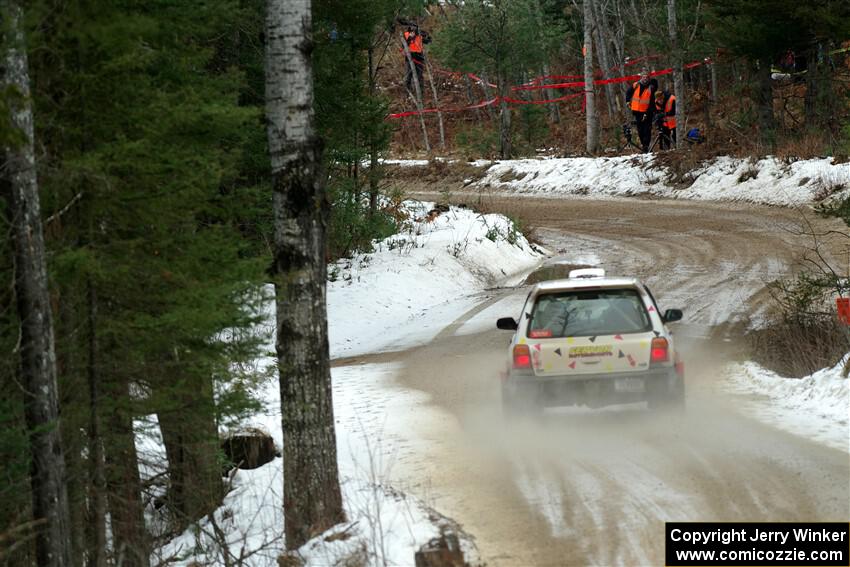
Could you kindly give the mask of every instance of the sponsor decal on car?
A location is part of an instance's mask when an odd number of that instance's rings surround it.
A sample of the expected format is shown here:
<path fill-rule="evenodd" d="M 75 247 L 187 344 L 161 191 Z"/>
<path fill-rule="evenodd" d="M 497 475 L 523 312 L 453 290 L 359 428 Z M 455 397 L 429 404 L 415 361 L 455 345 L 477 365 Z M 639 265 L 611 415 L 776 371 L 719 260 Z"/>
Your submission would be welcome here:
<path fill-rule="evenodd" d="M 569 349 L 568 358 L 604 357 L 613 356 L 613 349 L 612 345 L 591 345 L 587 346 L 580 346 L 572 347 Z"/>

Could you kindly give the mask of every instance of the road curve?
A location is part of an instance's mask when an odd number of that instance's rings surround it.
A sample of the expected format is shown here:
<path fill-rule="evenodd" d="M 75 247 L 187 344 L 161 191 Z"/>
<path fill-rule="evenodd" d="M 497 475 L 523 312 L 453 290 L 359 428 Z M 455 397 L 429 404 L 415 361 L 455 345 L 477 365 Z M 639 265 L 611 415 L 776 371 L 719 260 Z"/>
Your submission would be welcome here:
<path fill-rule="evenodd" d="M 499 330 L 457 333 L 471 319 L 515 304 L 523 288 L 494 290 L 482 294 L 482 306 L 456 321 L 426 346 L 390 356 L 403 363 L 398 382 L 430 395 L 429 415 L 440 416 L 417 427 L 417 450 L 402 455 L 393 476 L 459 523 L 476 538 L 484 561 L 490 566 L 575 565 L 663 565 L 663 521 L 846 521 L 850 516 L 850 461 L 847 454 L 749 420 L 735 399 L 718 387 L 725 362 L 741 354 L 741 333 L 750 317 L 759 316 L 767 304 L 764 283 L 795 270 L 796 262 L 812 242 L 799 234 L 800 212 L 786 209 L 660 200 L 512 199 L 495 195 L 484 204 L 491 210 L 516 214 L 534 226 L 542 243 L 566 263 L 598 262 L 613 274 L 636 275 L 650 285 L 662 307 L 683 307 L 687 318 L 676 331 L 687 369 L 688 410 L 684 416 L 659 415 L 631 405 L 603 411 L 575 410 L 549 412 L 540 420 L 507 427 L 500 416 L 498 377 L 509 336 Z M 832 221 L 809 219 L 817 230 L 841 227 Z"/>

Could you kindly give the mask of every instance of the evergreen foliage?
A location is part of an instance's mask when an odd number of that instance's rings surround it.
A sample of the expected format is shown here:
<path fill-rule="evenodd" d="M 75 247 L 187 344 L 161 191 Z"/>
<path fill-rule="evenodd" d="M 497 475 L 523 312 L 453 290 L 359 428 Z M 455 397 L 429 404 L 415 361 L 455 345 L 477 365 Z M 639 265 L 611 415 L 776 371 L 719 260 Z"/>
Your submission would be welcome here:
<path fill-rule="evenodd" d="M 387 97 L 371 91 L 380 69 L 379 64 L 396 44 L 392 31 L 395 17 L 401 8 L 418 9 L 393 0 L 339 2 L 335 0 L 319 0 L 313 6 L 315 51 L 313 61 L 317 128 L 325 145 L 325 160 L 329 178 L 328 189 L 332 204 L 328 246 L 329 258 L 333 259 L 360 250 L 369 250 L 373 239 L 386 237 L 395 231 L 394 219 L 381 210 L 370 210 L 365 187 L 370 182 L 367 164 L 372 153 L 385 154 L 390 138 L 390 124 L 383 120 L 389 110 Z"/>
<path fill-rule="evenodd" d="M 268 232 L 268 168 L 262 119 L 262 52 L 258 49 L 262 2 L 248 7 L 226 0 L 201 4 L 185 2 L 105 2 L 35 3 L 30 11 L 31 63 L 40 179 L 43 189 L 54 303 L 63 416 L 75 519 L 85 518 L 90 466 L 87 430 L 93 401 L 98 420 L 111 425 L 117 415 L 122 423 L 147 414 L 179 415 L 179 430 L 171 440 L 198 458 L 183 463 L 193 475 L 208 475 L 188 492 L 175 482 L 176 462 L 172 459 L 170 494 L 199 494 L 200 502 L 171 498 L 168 520 L 175 529 L 216 506 L 221 493 L 217 429 L 256 407 L 248 392 L 258 378 L 238 364 L 256 358 L 262 337 L 255 335 L 268 264 L 263 238 Z M 6 363 L 0 369 L 0 382 L 10 395 L 1 407 L 4 487 L 19 491 L 3 499 L 1 534 L 22 520 L 14 511 L 27 508 L 18 496 L 27 471 L 20 450 L 20 392 L 14 387 L 15 369 Z M 129 471 L 138 465 L 110 452 L 123 444 L 114 436 L 134 434 L 131 430 L 105 426 L 101 442 L 106 450 L 107 478 L 125 478 L 108 472 L 111 467 Z M 13 351 L 16 324 L 13 312 L 3 310 L 0 337 L 7 352 Z M 8 279 L 11 258 L 4 239 L 2 275 Z M 102 395 L 91 400 L 87 383 L 94 375 Z M 81 544 L 74 554 L 78 560 L 87 554 Z"/>

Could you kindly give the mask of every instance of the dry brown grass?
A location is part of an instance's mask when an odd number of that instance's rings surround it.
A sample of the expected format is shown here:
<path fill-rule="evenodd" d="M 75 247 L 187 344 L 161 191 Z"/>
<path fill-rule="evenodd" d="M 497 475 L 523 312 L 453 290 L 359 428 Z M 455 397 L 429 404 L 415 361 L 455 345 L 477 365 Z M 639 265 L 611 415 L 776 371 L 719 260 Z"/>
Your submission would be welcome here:
<path fill-rule="evenodd" d="M 850 330 L 837 320 L 833 299 L 838 291 L 839 282 L 818 268 L 802 273 L 794 278 L 772 282 L 767 288 L 773 299 L 773 310 L 769 313 L 767 324 L 747 334 L 753 360 L 783 376 L 792 377 L 803 377 L 823 368 L 835 365 L 850 349 Z"/>
<path fill-rule="evenodd" d="M 802 318 L 795 321 L 775 320 L 766 327 L 752 332 L 748 336 L 754 361 L 782 376 L 800 378 L 826 367 L 830 367 L 838 363 L 850 347 L 846 328 L 838 322 L 834 316 L 824 315 L 823 316 Z"/>
<path fill-rule="evenodd" d="M 415 180 L 418 182 L 450 184 L 459 183 L 465 183 L 481 179 L 486 171 L 486 167 L 478 167 L 466 161 L 451 161 L 440 159 L 431 159 L 426 166 L 406 166 L 388 165 L 384 167 L 384 174 L 387 179 L 395 181 Z"/>
<path fill-rule="evenodd" d="M 803 159 L 813 157 L 822 157 L 827 155 L 829 146 L 830 146 L 827 132 L 819 131 L 821 132 L 810 132 L 797 136 L 791 136 L 783 137 L 777 145 L 776 156 L 785 160 L 790 160 Z"/>
<path fill-rule="evenodd" d="M 668 183 L 678 189 L 685 189 L 691 186 L 696 178 L 693 172 L 698 169 L 703 162 L 717 156 L 716 151 L 708 145 L 697 145 L 693 146 L 687 146 L 681 151 L 667 151 L 656 154 L 652 167 L 666 168 Z"/>

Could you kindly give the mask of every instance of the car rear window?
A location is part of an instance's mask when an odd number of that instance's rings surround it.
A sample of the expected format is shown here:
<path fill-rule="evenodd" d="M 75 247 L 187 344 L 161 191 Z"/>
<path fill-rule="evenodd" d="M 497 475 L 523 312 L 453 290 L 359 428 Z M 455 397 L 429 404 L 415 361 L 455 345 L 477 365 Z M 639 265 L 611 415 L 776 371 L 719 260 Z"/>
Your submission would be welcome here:
<path fill-rule="evenodd" d="M 531 338 L 551 338 L 575 336 L 589 336 L 645 332 L 652 329 L 651 321 L 641 298 L 636 289 L 617 289 L 579 290 L 543 294 L 537 297 L 531 313 L 527 334 Z"/>

